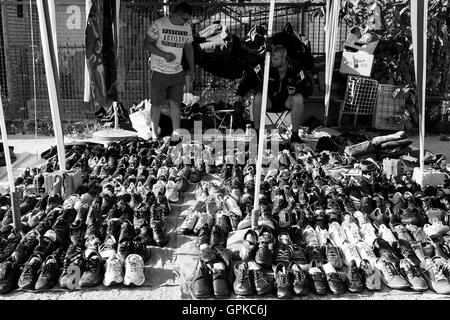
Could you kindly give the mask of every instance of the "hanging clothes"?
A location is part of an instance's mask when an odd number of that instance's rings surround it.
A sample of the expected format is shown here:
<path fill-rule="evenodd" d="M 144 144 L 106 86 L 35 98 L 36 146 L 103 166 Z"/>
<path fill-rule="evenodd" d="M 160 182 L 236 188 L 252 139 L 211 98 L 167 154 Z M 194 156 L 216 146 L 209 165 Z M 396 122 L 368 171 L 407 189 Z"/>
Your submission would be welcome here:
<path fill-rule="evenodd" d="M 101 0 L 92 0 L 92 5 L 89 11 L 85 33 L 85 47 L 87 63 L 87 67 L 90 77 L 90 93 L 96 107 L 101 108 L 109 106 L 111 102 L 118 100 L 117 81 L 116 48 L 116 41 L 113 30 L 116 23 L 116 4 L 116 0 L 105 1 Z"/>

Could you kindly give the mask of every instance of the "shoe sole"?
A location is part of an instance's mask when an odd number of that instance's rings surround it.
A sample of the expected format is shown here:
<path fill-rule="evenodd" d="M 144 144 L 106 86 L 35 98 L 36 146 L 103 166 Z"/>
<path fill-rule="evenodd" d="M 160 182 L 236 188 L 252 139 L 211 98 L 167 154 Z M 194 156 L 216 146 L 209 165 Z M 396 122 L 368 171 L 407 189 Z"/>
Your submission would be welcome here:
<path fill-rule="evenodd" d="M 411 288 L 411 286 L 409 285 L 405 286 L 407 285 L 401 285 L 397 286 L 389 285 L 383 276 L 381 276 L 381 279 L 384 284 L 388 287 L 395 290 L 403 290 Z"/>

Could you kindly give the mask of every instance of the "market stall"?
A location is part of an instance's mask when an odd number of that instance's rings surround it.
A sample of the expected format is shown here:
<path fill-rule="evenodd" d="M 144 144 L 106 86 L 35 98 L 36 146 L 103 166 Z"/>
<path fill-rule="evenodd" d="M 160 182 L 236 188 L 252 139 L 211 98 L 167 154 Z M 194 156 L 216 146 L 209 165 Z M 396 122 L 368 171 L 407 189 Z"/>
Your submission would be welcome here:
<path fill-rule="evenodd" d="M 180 287 L 180 298 L 196 299 L 240 297 L 314 298 L 335 295 L 347 298 L 380 296 L 400 293 L 427 296 L 434 294 L 450 295 L 448 264 L 450 256 L 450 194 L 447 168 L 442 155 L 425 152 L 423 110 L 420 148 L 418 152 L 410 148 L 412 141 L 404 130 L 352 140 L 340 132 L 319 128 L 304 137 L 304 143 L 286 144 L 274 139 L 267 149 L 264 130 L 259 130 L 259 139 L 230 140 L 219 132 L 215 140 L 175 143 L 168 137 L 158 140 L 147 140 L 136 137 L 102 143 L 86 141 L 69 144 L 64 142 L 59 114 L 58 65 L 52 21 L 52 1 L 38 1 L 40 24 L 50 102 L 55 129 L 56 145 L 43 153 L 44 165 L 27 169 L 21 176 L 14 176 L 11 164 L 7 162 L 11 195 L 1 195 L 0 293 L 9 293 L 15 290 L 86 290 L 97 287 L 105 290 L 116 286 Z M 411 15 L 419 18 L 412 20 L 416 58 L 419 100 L 424 105 L 423 50 L 426 46 L 420 36 L 428 18 L 417 15 L 428 10 L 413 1 Z M 328 111 L 333 67 L 339 2 L 333 1 L 327 4 L 327 55 L 325 106 Z M 266 114 L 270 56 L 266 51 L 261 114 Z M 270 3 L 267 36 L 272 37 L 275 3 Z M 8 151 L 5 123 L 0 123 L 5 147 Z M 20 204 L 11 200 L 19 191 Z M 261 117 L 260 127 L 265 128 L 265 117 Z"/>

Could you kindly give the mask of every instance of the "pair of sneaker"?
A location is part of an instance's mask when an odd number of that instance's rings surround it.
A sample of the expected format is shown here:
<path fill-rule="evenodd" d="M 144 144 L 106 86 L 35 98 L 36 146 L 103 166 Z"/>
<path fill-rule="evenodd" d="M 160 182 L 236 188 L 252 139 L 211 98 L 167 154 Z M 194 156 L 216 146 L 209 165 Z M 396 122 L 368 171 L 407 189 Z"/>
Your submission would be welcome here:
<path fill-rule="evenodd" d="M 123 283 L 128 286 L 132 285 L 139 286 L 143 285 L 145 282 L 144 263 L 143 259 L 140 255 L 136 254 L 131 254 L 126 257 L 125 262 L 118 254 L 114 254 L 107 259 L 105 263 L 105 272 L 103 282 L 104 286 L 111 286 Z"/>

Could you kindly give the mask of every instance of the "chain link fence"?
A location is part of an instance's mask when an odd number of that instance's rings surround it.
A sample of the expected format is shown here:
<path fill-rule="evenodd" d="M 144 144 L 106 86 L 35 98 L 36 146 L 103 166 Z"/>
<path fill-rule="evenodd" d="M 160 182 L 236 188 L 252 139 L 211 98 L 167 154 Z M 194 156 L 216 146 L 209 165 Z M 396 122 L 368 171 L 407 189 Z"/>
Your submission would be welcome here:
<path fill-rule="evenodd" d="M 7 119 L 51 119 L 48 97 L 44 63 L 39 33 L 38 15 L 35 2 L 21 1 L 2 1 L 0 7 L 0 83 L 4 106 Z M 84 88 L 84 29 L 86 16 L 84 5 L 85 0 L 62 1 L 56 2 L 57 32 L 59 55 L 61 99 L 61 116 L 63 120 L 74 120 L 93 119 L 93 104 L 83 102 Z M 144 37 L 150 24 L 164 14 L 162 6 L 149 2 L 135 4 L 123 2 L 120 17 L 120 38 L 117 81 L 120 101 L 127 107 L 150 96 L 150 70 L 148 60 L 149 54 L 143 46 Z M 194 5 L 193 32 L 199 31 L 216 21 L 226 25 L 232 34 L 242 37 L 246 35 L 255 24 L 268 23 L 269 5 L 260 5 L 228 3 Z M 319 14 L 312 18 L 313 13 L 319 10 L 323 10 L 323 6 L 306 6 L 302 3 L 276 6 L 273 33 L 281 31 L 288 21 L 300 33 L 305 34 L 311 42 L 313 55 L 317 57 L 324 55 L 325 45 L 325 17 Z M 237 81 L 230 81 L 216 76 L 197 68 L 194 86 L 194 93 L 202 96 L 202 102 L 225 101 L 233 95 Z M 340 29 L 337 50 L 341 50 L 348 30 L 343 24 Z"/>

